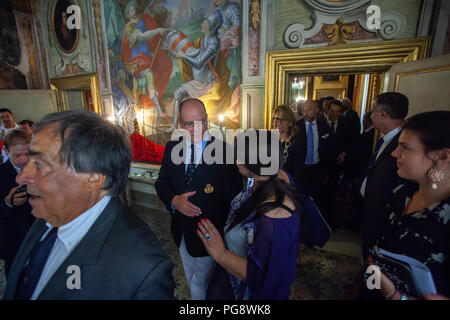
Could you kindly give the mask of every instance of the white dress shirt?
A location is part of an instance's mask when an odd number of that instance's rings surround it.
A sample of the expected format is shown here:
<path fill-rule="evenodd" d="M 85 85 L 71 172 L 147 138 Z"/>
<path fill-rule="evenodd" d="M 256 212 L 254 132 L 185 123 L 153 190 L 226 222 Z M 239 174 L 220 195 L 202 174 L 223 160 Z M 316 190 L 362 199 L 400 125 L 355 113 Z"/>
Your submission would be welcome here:
<path fill-rule="evenodd" d="M 376 160 L 379 157 L 390 142 L 402 129 L 402 126 L 400 126 L 390 131 L 390 132 L 383 136 L 383 143 L 380 148 L 376 156 Z M 364 197 L 365 196 L 365 192 L 367 180 L 367 176 L 365 177 L 360 190 L 360 194 Z"/>
<path fill-rule="evenodd" d="M 68 223 L 58 228 L 57 238 L 48 258 L 46 263 L 31 299 L 35 301 L 45 287 L 53 275 L 77 245 L 83 238 L 95 222 L 110 201 L 111 197 L 107 195 L 105 196 L 92 207 L 76 218 Z M 50 223 L 45 223 L 49 229 L 41 236 L 41 241 L 48 234 L 53 227 Z M 61 283 L 61 285 L 66 285 L 65 283 Z"/>

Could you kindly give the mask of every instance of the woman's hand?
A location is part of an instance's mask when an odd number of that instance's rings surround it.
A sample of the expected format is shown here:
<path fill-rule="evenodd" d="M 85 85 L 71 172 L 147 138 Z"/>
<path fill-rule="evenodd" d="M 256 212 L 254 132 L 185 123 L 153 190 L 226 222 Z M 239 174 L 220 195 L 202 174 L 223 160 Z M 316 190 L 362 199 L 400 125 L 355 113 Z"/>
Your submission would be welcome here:
<path fill-rule="evenodd" d="M 206 250 L 215 261 L 219 262 L 220 259 L 224 254 L 226 250 L 224 246 L 222 238 L 220 234 L 214 225 L 207 219 L 201 219 L 201 223 L 198 223 L 199 229 L 197 229 L 197 233 L 201 240 L 205 246 Z"/>
<path fill-rule="evenodd" d="M 380 272 L 380 284 L 381 288 L 380 289 L 381 293 L 386 299 L 391 300 L 400 300 L 401 296 L 400 292 L 398 291 L 393 283 L 384 273 Z"/>

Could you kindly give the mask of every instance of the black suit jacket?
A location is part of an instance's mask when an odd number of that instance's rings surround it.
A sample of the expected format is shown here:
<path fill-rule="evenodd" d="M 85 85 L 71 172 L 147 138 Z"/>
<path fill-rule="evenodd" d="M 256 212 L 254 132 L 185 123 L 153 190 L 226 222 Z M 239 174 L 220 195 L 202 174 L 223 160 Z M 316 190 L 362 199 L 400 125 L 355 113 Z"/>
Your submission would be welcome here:
<path fill-rule="evenodd" d="M 384 232 L 388 223 L 389 213 L 387 205 L 392 199 L 392 191 L 401 181 L 397 173 L 396 159 L 390 154 L 397 148 L 400 132 L 392 139 L 377 159 L 374 164 L 369 167 L 368 170 L 363 207 L 362 228 L 363 250 L 366 258 L 368 249 L 375 245 L 376 241 Z"/>
<path fill-rule="evenodd" d="M 175 164 L 171 158 L 171 154 L 174 147 L 179 143 L 184 144 L 185 142 L 180 139 L 179 141 L 169 141 L 166 145 L 163 160 L 155 186 L 158 196 L 166 206 L 168 211 L 172 213 L 171 226 L 171 232 L 177 246 L 180 246 L 183 234 L 185 241 L 187 250 L 191 256 L 196 257 L 207 256 L 209 255 L 197 234 L 198 224 L 200 220 L 206 218 L 213 223 L 219 232 L 223 232 L 224 226 L 228 217 L 230 205 L 233 198 L 242 190 L 243 184 L 242 177 L 234 164 L 225 164 L 225 158 L 222 163 L 206 164 L 204 160 L 194 169 L 190 191 L 196 191 L 196 194 L 190 197 L 188 201 L 201 208 L 202 214 L 198 217 L 189 217 L 176 210 L 172 210 L 172 200 L 175 195 L 179 195 L 185 193 L 185 163 Z M 221 142 L 220 143 L 224 151 L 224 158 L 227 152 L 232 152 L 231 146 Z M 205 149 L 209 147 L 213 140 L 206 143 Z M 179 155 L 184 158 L 182 153 Z"/>
<path fill-rule="evenodd" d="M 53 299 L 70 300 L 89 300 L 104 299 L 108 300 L 151 299 L 173 299 L 173 291 L 175 286 L 172 275 L 173 264 L 166 254 L 148 226 L 135 215 L 128 211 L 117 197 L 114 196 L 84 237 L 56 271 L 42 291 L 38 299 L 49 300 Z M 32 249 L 47 229 L 44 219 L 37 219 L 30 230 L 21 247 L 13 264 L 4 297 L 7 301 L 14 298 L 18 280 Z M 72 265 L 80 266 L 81 284 L 81 289 L 68 289 L 66 282 L 71 274 L 67 272 L 67 268 Z"/>
<path fill-rule="evenodd" d="M 340 153 L 345 152 L 347 155 L 349 151 L 349 145 L 348 140 L 350 136 L 348 125 L 342 117 L 338 120 L 335 133 L 333 135 L 331 125 L 329 125 L 330 135 L 328 139 L 328 149 L 327 156 L 328 168 L 337 168 L 337 158 Z"/>
<path fill-rule="evenodd" d="M 356 143 L 357 140 L 356 140 L 360 133 L 361 128 L 360 119 L 357 112 L 352 109 L 349 109 L 345 115 L 343 115 L 344 121 L 347 122 L 348 129 L 349 131 L 349 136 L 351 140 L 352 138 L 351 142 Z"/>
<path fill-rule="evenodd" d="M 360 135 L 357 146 L 358 151 L 356 155 L 355 167 L 354 169 L 357 176 L 360 177 L 363 175 L 364 171 L 368 164 L 373 152 L 374 141 L 375 129 L 373 128 L 370 130 Z"/>
<path fill-rule="evenodd" d="M 12 261 L 20 247 L 21 244 L 35 219 L 31 214 L 32 209 L 28 202 L 21 206 L 12 208 L 7 205 L 4 200 L 12 188 L 17 186 L 16 180 L 17 173 L 9 159 L 6 163 L 0 166 L 0 247 L 0 257 Z"/>

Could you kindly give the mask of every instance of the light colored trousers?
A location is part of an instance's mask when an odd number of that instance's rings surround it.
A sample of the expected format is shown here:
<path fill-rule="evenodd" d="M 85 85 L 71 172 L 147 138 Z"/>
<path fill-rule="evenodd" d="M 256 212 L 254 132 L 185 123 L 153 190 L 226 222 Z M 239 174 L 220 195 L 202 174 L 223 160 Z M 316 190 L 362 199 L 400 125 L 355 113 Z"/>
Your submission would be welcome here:
<path fill-rule="evenodd" d="M 205 300 L 206 292 L 211 275 L 212 271 L 214 270 L 215 262 L 212 257 L 208 256 L 202 257 L 192 257 L 188 252 L 185 243 L 183 234 L 181 243 L 179 249 L 183 265 L 188 286 L 189 286 L 192 300 Z"/>

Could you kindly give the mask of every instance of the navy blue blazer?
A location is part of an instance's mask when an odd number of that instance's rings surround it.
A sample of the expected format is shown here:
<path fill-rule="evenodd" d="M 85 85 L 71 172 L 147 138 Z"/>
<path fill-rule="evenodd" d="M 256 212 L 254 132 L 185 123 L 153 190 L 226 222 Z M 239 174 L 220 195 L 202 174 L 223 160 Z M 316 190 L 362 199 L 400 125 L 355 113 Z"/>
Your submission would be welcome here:
<path fill-rule="evenodd" d="M 177 246 L 179 247 L 181 243 L 182 235 L 184 235 L 187 250 L 191 256 L 196 257 L 207 256 L 209 255 L 197 234 L 198 222 L 202 219 L 206 218 L 213 223 L 219 232 L 223 232 L 224 226 L 228 217 L 230 205 L 232 200 L 243 188 L 243 180 L 234 164 L 225 164 L 226 154 L 232 151 L 232 147 L 225 143 L 221 142 L 223 150 L 223 164 L 218 163 L 208 164 L 203 161 L 194 169 L 190 191 L 196 191 L 196 194 L 189 198 L 190 202 L 201 208 L 202 214 L 198 217 L 189 217 L 176 210 L 172 210 L 172 200 L 174 196 L 185 193 L 185 163 L 175 164 L 171 158 L 171 154 L 174 147 L 179 143 L 184 143 L 181 139 L 178 141 L 169 141 L 166 145 L 163 160 L 155 187 L 158 196 L 166 206 L 168 211 L 172 213 L 171 226 L 171 232 Z M 211 144 L 214 138 L 207 142 L 205 149 Z M 181 151 L 180 156 L 184 157 Z"/>
<path fill-rule="evenodd" d="M 11 264 L 21 244 L 35 219 L 31 214 L 32 209 L 28 202 L 21 206 L 12 208 L 7 206 L 4 199 L 9 193 L 12 188 L 17 186 L 16 179 L 17 173 L 9 159 L 7 162 L 0 166 L 0 249 L 0 258 L 11 260 Z"/>

